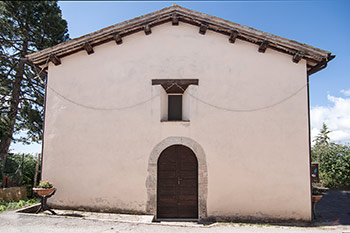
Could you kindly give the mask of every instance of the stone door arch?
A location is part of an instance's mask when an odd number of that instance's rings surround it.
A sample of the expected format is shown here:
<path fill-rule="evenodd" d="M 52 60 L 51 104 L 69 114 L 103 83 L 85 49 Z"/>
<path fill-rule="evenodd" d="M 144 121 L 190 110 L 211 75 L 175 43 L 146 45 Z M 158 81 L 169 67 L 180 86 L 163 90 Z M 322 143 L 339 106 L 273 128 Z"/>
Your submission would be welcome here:
<path fill-rule="evenodd" d="M 146 180 L 147 195 L 148 201 L 147 199 L 146 209 L 147 213 L 154 215 L 157 219 L 157 165 L 158 159 L 163 150 L 167 148 L 172 145 L 183 145 L 189 148 L 193 151 L 197 158 L 198 162 L 198 215 L 200 220 L 207 217 L 207 196 L 208 180 L 206 159 L 204 151 L 198 143 L 192 139 L 185 137 L 168 137 L 156 145 L 152 151 L 148 163 L 148 176 Z"/>

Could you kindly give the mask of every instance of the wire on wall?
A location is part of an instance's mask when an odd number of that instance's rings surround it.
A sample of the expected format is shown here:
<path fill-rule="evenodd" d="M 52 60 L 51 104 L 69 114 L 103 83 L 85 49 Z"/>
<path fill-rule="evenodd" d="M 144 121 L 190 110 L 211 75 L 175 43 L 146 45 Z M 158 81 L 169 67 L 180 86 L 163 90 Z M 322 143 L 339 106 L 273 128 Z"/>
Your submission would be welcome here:
<path fill-rule="evenodd" d="M 150 98 L 132 105 L 119 107 L 104 108 L 100 107 L 91 106 L 74 101 L 61 94 L 54 89 L 49 86 L 47 87 L 54 92 L 56 94 L 65 100 L 73 104 L 77 105 L 81 107 L 90 109 L 95 110 L 107 111 L 120 110 L 124 110 L 136 107 L 144 104 L 150 101 L 159 96 L 160 96 L 159 94 L 154 96 Z"/>
<path fill-rule="evenodd" d="M 297 91 L 286 97 L 272 104 L 263 107 L 248 109 L 233 109 L 227 108 L 220 106 L 215 105 L 210 103 L 195 96 L 190 93 L 188 93 L 191 97 L 195 99 L 201 103 L 221 110 L 232 112 L 251 112 L 258 111 L 266 109 L 271 108 L 284 102 L 288 100 L 296 95 L 304 89 L 307 85 L 303 85 L 302 87 L 297 90 Z M 159 94 L 145 100 L 132 105 L 120 107 L 103 108 L 101 107 L 91 106 L 74 101 L 56 91 L 56 90 L 49 86 L 47 87 L 51 90 L 56 94 L 65 100 L 71 103 L 79 106 L 85 108 L 96 110 L 108 111 L 117 110 L 124 110 L 136 107 L 144 104 L 150 101 L 159 96 L 161 95 Z"/>
<path fill-rule="evenodd" d="M 251 112 L 258 111 L 274 107 L 290 99 L 296 95 L 304 89 L 307 85 L 307 83 L 300 88 L 294 92 L 292 94 L 285 97 L 276 102 L 266 106 L 257 108 L 245 109 L 233 109 L 220 106 L 212 104 L 193 95 L 188 91 L 188 95 L 199 102 L 208 106 L 218 109 L 230 112 Z M 102 107 L 90 106 L 89 105 L 80 103 L 73 100 L 60 93 L 51 87 L 47 85 L 48 88 L 63 99 L 71 103 L 81 107 L 90 109 L 94 110 L 107 111 L 120 110 L 124 110 L 136 107 L 144 104 L 150 101 L 159 96 L 160 96 L 160 94 L 153 96 L 152 97 L 145 100 L 132 105 L 119 107 L 103 108 Z M 37 75 L 40 79 L 41 81 L 40 74 L 47 66 L 49 62 L 49 59 L 47 59 L 46 63 Z M 170 86 L 167 89 L 171 88 L 174 84 L 180 88 L 184 91 L 182 87 L 175 83 Z"/>
<path fill-rule="evenodd" d="M 288 96 L 274 103 L 263 107 L 248 109 L 231 109 L 215 105 L 201 99 L 189 93 L 190 96 L 203 104 L 222 110 L 232 112 L 251 112 L 258 111 L 266 109 L 271 108 L 284 102 L 288 100 L 296 95 L 304 89 L 307 85 L 308 84 L 304 85 L 295 92 Z"/>

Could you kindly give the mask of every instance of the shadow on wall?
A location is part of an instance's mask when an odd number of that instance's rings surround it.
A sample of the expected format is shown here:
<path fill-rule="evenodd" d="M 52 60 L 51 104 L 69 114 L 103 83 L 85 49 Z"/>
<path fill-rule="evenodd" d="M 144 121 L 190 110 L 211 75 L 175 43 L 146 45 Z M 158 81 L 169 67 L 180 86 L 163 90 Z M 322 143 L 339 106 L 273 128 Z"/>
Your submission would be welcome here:
<path fill-rule="evenodd" d="M 350 225 L 350 191 L 332 190 L 324 194 L 322 199 L 317 203 L 316 208 L 316 215 L 315 224 L 320 225 Z"/>

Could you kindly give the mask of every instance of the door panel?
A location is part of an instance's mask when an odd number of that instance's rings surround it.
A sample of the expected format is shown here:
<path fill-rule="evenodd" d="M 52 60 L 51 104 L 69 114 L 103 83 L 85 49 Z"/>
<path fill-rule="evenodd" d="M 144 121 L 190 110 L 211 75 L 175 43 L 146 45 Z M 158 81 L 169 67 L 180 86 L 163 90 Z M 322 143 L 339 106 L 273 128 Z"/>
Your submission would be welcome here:
<path fill-rule="evenodd" d="M 175 145 L 169 147 L 162 152 L 158 160 L 157 197 L 157 218 L 198 218 L 198 163 L 195 154 L 187 147 L 179 145 Z"/>

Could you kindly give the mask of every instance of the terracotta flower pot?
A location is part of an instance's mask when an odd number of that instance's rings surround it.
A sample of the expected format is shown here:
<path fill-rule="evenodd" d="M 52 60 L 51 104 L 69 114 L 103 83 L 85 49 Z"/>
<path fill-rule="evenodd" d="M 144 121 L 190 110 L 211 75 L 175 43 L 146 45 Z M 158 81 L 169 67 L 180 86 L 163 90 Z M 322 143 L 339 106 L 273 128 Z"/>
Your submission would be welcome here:
<path fill-rule="evenodd" d="M 321 195 L 312 195 L 312 202 L 316 202 L 315 203 L 321 200 L 323 196 Z"/>
<path fill-rule="evenodd" d="M 33 188 L 33 192 L 34 190 L 39 196 L 43 197 L 47 196 L 51 194 L 55 191 L 55 188 L 53 187 L 51 188 Z"/>

